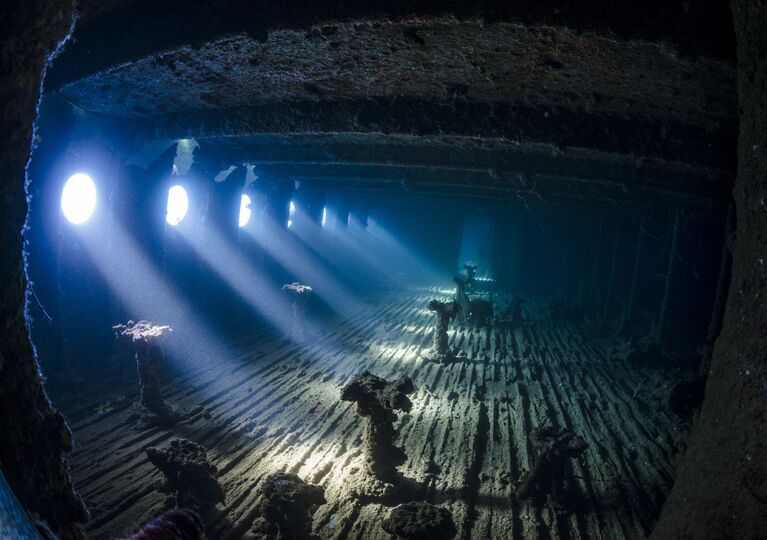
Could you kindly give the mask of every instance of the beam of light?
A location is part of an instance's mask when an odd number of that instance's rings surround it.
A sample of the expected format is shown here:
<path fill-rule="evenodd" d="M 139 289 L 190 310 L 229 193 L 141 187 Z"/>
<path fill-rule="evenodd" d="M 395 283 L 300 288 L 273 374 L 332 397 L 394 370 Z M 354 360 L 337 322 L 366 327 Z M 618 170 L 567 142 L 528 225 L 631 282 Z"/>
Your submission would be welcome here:
<path fill-rule="evenodd" d="M 110 223 L 111 231 L 105 232 L 106 227 L 91 231 L 83 231 L 80 236 L 87 252 L 110 288 L 127 312 L 127 317 L 137 320 L 145 319 L 157 324 L 171 324 L 173 332 L 168 339 L 165 346 L 168 359 L 174 366 L 188 373 L 189 369 L 202 370 L 212 363 L 231 358 L 232 354 L 221 344 L 221 339 L 214 334 L 205 323 L 198 318 L 193 307 L 172 287 L 166 283 L 157 269 L 146 257 L 129 232 L 117 222 Z M 111 326 L 124 321 L 104 321 Z"/>
<path fill-rule="evenodd" d="M 386 230 L 384 226 L 372 217 L 368 217 L 366 228 L 360 228 L 357 234 L 365 234 L 376 245 L 375 249 L 384 256 L 392 273 L 404 275 L 407 281 L 411 283 L 441 283 L 446 282 L 445 274 L 436 270 L 431 264 L 415 255 L 413 251 L 407 247 Z"/>
<path fill-rule="evenodd" d="M 427 263 L 421 260 L 397 240 L 372 218 L 366 220 L 368 226 L 352 214 L 346 227 L 332 219 L 321 235 L 319 225 L 316 231 L 311 227 L 302 224 L 309 220 L 299 220 L 302 225 L 294 227 L 296 234 L 308 245 L 319 252 L 334 268 L 363 290 L 370 290 L 371 286 L 396 287 L 418 283 L 449 283 L 448 276 L 435 270 Z"/>
<path fill-rule="evenodd" d="M 251 202 L 251 198 L 246 194 L 242 194 L 239 215 L 239 227 L 245 227 L 250 220 L 252 215 Z"/>
<path fill-rule="evenodd" d="M 368 216 L 365 214 L 357 215 L 353 215 L 351 211 L 347 219 L 347 227 L 351 223 L 355 224 L 359 227 L 363 229 L 367 229 L 368 225 Z"/>
<path fill-rule="evenodd" d="M 296 237 L 300 238 L 304 245 L 319 257 L 339 275 L 352 282 L 360 281 L 363 277 L 368 285 L 379 277 L 377 271 L 368 262 L 369 255 L 362 249 L 357 251 L 353 250 L 351 245 L 346 244 L 350 241 L 346 235 L 341 234 L 346 232 L 334 218 L 331 212 L 327 213 L 327 222 L 325 226 L 317 225 L 308 216 L 304 216 L 299 212 L 297 224 L 293 231 Z"/>
<path fill-rule="evenodd" d="M 323 207 L 321 224 L 323 227 L 326 226 L 327 220 L 327 207 Z"/>
<path fill-rule="evenodd" d="M 390 260 L 391 253 L 388 252 L 378 239 L 370 235 L 366 227 L 355 219 L 351 218 L 345 230 L 340 231 L 342 240 L 348 248 L 352 249 L 357 257 L 361 257 L 369 265 L 377 270 L 379 274 L 385 277 L 385 279 L 391 279 L 397 272 L 395 261 Z"/>
<path fill-rule="evenodd" d="M 296 214 L 296 234 L 289 234 L 269 217 L 265 217 L 261 226 L 258 231 L 250 231 L 255 239 L 265 250 L 273 258 L 299 281 L 313 287 L 313 293 L 323 300 L 338 313 L 348 316 L 359 312 L 364 308 L 364 304 L 337 281 L 321 259 L 312 253 L 303 243 L 299 237 L 297 232 L 309 228 L 318 229 L 318 225 L 306 216 Z"/>
<path fill-rule="evenodd" d="M 353 233 L 357 226 L 353 219 L 347 227 L 335 220 L 330 220 L 325 235 L 315 235 L 303 238 L 308 244 L 319 245 L 325 259 L 354 281 L 363 281 L 368 284 L 388 278 L 388 271 L 379 254 L 375 253 L 368 239 L 363 236 Z M 303 234 L 307 234 L 313 231 L 307 231 Z"/>
<path fill-rule="evenodd" d="M 189 200 L 186 190 L 180 185 L 174 185 L 169 189 L 168 193 L 166 213 L 166 222 L 172 226 L 176 226 L 183 220 L 187 213 L 189 208 Z"/>
<path fill-rule="evenodd" d="M 79 225 L 86 222 L 91 216 L 96 208 L 97 196 L 96 188 L 94 182 L 87 174 L 81 173 L 76 173 L 67 180 L 62 191 L 61 202 L 61 209 L 66 219 L 71 223 Z"/>
<path fill-rule="evenodd" d="M 194 231 L 181 230 L 182 236 L 204 261 L 215 272 L 254 310 L 285 335 L 290 335 L 292 328 L 292 302 L 283 291 L 279 290 L 279 285 L 275 284 L 262 272 L 257 270 L 232 244 L 225 236 L 211 226 L 205 232 L 206 239 L 200 238 Z M 304 320 L 306 334 L 319 333 Z"/>

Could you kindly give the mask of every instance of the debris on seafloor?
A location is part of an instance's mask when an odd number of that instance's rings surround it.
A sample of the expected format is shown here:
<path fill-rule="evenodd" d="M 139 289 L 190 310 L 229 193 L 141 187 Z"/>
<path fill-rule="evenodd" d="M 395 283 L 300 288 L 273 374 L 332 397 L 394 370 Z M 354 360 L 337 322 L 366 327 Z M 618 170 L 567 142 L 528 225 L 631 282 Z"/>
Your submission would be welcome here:
<path fill-rule="evenodd" d="M 512 299 L 509 309 L 509 314 L 510 322 L 515 323 L 520 323 L 523 319 L 522 308 L 526 301 L 525 299 L 517 296 Z"/>
<path fill-rule="evenodd" d="M 119 340 L 124 343 L 131 343 L 134 347 L 140 387 L 140 400 L 137 406 L 140 418 L 148 423 L 163 424 L 173 424 L 177 420 L 177 416 L 173 409 L 164 401 L 160 388 L 158 378 L 158 371 L 164 360 L 162 342 L 173 329 L 167 325 L 157 325 L 145 320 L 137 322 L 130 320 L 125 325 L 119 324 L 112 327 Z"/>
<path fill-rule="evenodd" d="M 533 468 L 522 475 L 516 486 L 515 495 L 518 499 L 532 499 L 537 505 L 549 501 L 556 505 L 560 504 L 567 494 L 566 466 L 571 459 L 575 459 L 582 455 L 589 446 L 584 439 L 574 433 L 549 426 L 544 426 L 533 430 L 531 434 L 531 440 L 535 456 Z"/>
<path fill-rule="evenodd" d="M 428 355 L 429 359 L 440 362 L 444 362 L 448 361 L 450 357 L 448 349 L 448 330 L 450 322 L 455 318 L 460 310 L 459 306 L 455 301 L 447 302 L 442 302 L 436 299 L 432 299 L 426 307 L 436 315 L 436 325 L 433 336 L 433 344 L 432 349 Z"/>
<path fill-rule="evenodd" d="M 466 262 L 463 266 L 465 273 L 465 280 L 468 292 L 471 292 L 475 279 L 478 266 L 471 262 Z"/>
<path fill-rule="evenodd" d="M 470 306 L 470 312 L 469 321 L 471 325 L 477 328 L 483 328 L 488 326 L 493 318 L 494 312 L 492 303 L 485 299 L 479 298 L 471 299 Z"/>
<path fill-rule="evenodd" d="M 114 406 L 112 402 L 108 400 L 103 401 L 97 404 L 95 410 L 96 414 L 101 415 L 108 414 L 114 410 Z"/>
<path fill-rule="evenodd" d="M 282 286 L 282 290 L 290 295 L 292 307 L 292 319 L 291 336 L 294 341 L 303 341 L 304 337 L 304 326 L 303 322 L 306 305 L 310 296 L 313 291 L 312 287 L 298 282 L 293 282 Z"/>
<path fill-rule="evenodd" d="M 392 383 L 366 371 L 355 376 L 342 390 L 341 400 L 356 403 L 358 414 L 366 419 L 363 435 L 367 478 L 361 479 L 359 488 L 355 490 L 361 495 L 376 496 L 383 496 L 391 494 L 398 479 L 397 467 L 406 461 L 406 455 L 402 450 L 394 445 L 395 432 L 394 423 L 397 419 L 396 410 L 409 412 L 413 406 L 407 395 L 416 391 L 410 377 L 402 376 Z"/>
<path fill-rule="evenodd" d="M 457 531 L 451 513 L 445 508 L 424 502 L 410 502 L 399 505 L 392 510 L 388 518 L 381 523 L 381 527 L 394 538 L 404 540 L 450 540 L 455 537 Z"/>
<path fill-rule="evenodd" d="M 526 300 L 518 296 L 514 296 L 501 299 L 498 303 L 499 308 L 495 310 L 494 322 L 496 327 L 514 328 L 520 325 L 523 320 L 523 315 L 522 308 Z"/>
<path fill-rule="evenodd" d="M 251 530 L 255 539 L 262 540 L 280 539 L 285 540 L 313 540 L 318 538 L 312 531 L 312 516 L 317 507 L 325 503 L 324 491 L 322 487 L 306 483 L 295 474 L 285 473 L 276 473 L 267 477 L 264 482 L 257 510 L 258 516 L 255 520 Z"/>
<path fill-rule="evenodd" d="M 467 283 L 465 276 L 454 276 L 452 281 L 456 284 L 455 300 L 460 307 L 458 314 L 458 319 L 461 324 L 465 324 L 468 322 L 471 311 L 471 301 L 466 291 Z"/>
<path fill-rule="evenodd" d="M 623 361 L 638 367 L 651 367 L 664 365 L 666 362 L 665 356 L 659 346 L 649 337 L 633 338 L 624 340 L 616 344 L 612 349 L 610 353 L 611 360 Z"/>
<path fill-rule="evenodd" d="M 185 508 L 177 508 L 165 512 L 154 518 L 144 525 L 135 533 L 128 538 L 128 540 L 201 540 L 204 538 L 205 530 L 203 523 L 199 515 L 193 511 Z"/>
<path fill-rule="evenodd" d="M 166 482 L 162 489 L 175 494 L 175 506 L 195 508 L 202 508 L 225 502 L 225 492 L 218 480 L 218 471 L 216 466 L 209 461 L 204 447 L 191 441 L 180 438 L 172 438 L 167 446 L 162 448 L 150 447 L 145 450 L 150 462 L 163 472 L 166 477 Z"/>

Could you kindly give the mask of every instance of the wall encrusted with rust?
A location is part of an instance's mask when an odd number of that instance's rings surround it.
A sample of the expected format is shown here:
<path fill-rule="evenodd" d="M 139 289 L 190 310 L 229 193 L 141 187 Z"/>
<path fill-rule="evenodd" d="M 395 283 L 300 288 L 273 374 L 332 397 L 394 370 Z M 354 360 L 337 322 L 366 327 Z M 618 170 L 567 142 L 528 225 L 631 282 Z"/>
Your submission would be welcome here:
<path fill-rule="evenodd" d="M 738 157 L 738 174 L 734 190 L 737 213 L 737 236 L 729 295 L 723 329 L 716 343 L 701 415 L 690 436 L 687 451 L 680 463 L 675 484 L 653 535 L 655 539 L 763 538 L 767 527 L 767 300 L 767 132 L 767 3 L 756 0 L 735 0 L 732 5 L 738 42 L 738 83 L 740 122 Z"/>
<path fill-rule="evenodd" d="M 53 0 L 4 4 L 0 16 L 0 74 L 0 131 L 3 135 L 0 144 L 0 284 L 0 426 L 0 468 L 26 510 L 37 514 L 65 539 L 82 538 L 78 523 L 87 521 L 87 510 L 72 486 L 66 454 L 72 447 L 71 434 L 62 416 L 53 408 L 46 395 L 32 346 L 29 340 L 25 309 L 26 277 L 24 271 L 22 230 L 26 219 L 27 205 L 25 188 L 26 168 L 30 153 L 43 73 L 50 56 L 71 32 L 73 9 L 72 3 Z"/>

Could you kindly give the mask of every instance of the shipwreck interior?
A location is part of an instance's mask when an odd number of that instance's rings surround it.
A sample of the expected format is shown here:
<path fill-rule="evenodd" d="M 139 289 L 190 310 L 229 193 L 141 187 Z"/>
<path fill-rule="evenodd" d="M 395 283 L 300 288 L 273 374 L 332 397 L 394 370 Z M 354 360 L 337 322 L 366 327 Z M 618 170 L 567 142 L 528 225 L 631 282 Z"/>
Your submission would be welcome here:
<path fill-rule="evenodd" d="M 4 85 L 1 192 L 2 250 L 0 430 L 0 496 L 0 536 L 14 538 L 323 538 L 514 538 L 522 539 L 761 538 L 767 528 L 767 312 L 767 244 L 767 5 L 753 0 L 686 2 L 478 2 L 212 2 L 184 4 L 169 0 L 81 1 L 75 6 L 47 0 L 17 9 L 2 22 Z"/>

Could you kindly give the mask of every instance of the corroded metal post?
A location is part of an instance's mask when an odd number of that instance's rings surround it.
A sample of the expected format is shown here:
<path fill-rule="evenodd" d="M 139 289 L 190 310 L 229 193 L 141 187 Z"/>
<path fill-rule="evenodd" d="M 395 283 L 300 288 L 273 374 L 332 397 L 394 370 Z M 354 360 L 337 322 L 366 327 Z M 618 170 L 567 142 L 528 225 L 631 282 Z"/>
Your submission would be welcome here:
<path fill-rule="evenodd" d="M 357 414 L 365 418 L 364 437 L 365 464 L 368 472 L 381 482 L 392 484 L 397 481 L 397 467 L 406 461 L 406 456 L 403 450 L 394 445 L 395 434 L 394 423 L 398 417 L 395 411 L 411 411 L 412 404 L 407 395 L 416 391 L 411 379 L 405 376 L 391 382 L 364 371 L 356 376 L 342 389 L 341 400 L 357 403 Z"/>
<path fill-rule="evenodd" d="M 141 413 L 142 419 L 151 421 L 156 420 L 162 423 L 173 423 L 175 419 L 175 414 L 172 409 L 163 399 L 159 384 L 157 373 L 164 359 L 164 353 L 162 347 L 162 340 L 173 330 L 167 325 L 155 325 L 150 322 L 142 320 L 137 323 L 129 320 L 127 324 L 114 325 L 113 329 L 120 341 L 133 344 L 135 351 L 135 355 L 140 387 L 140 399 L 139 404 L 142 409 Z"/>

